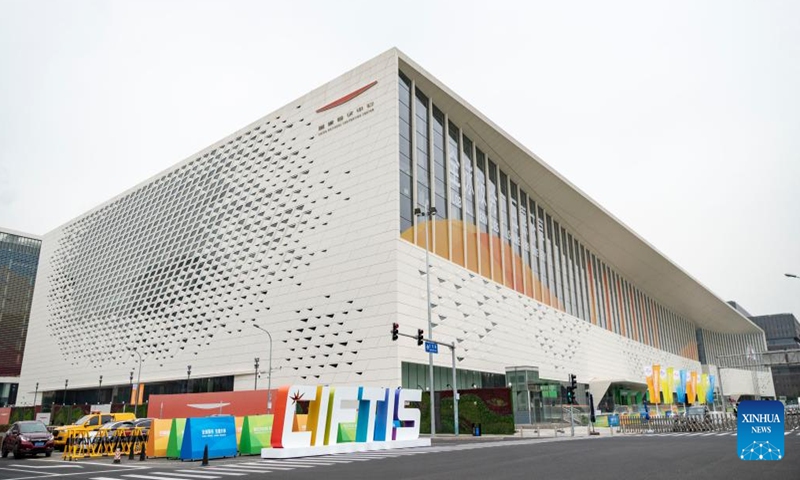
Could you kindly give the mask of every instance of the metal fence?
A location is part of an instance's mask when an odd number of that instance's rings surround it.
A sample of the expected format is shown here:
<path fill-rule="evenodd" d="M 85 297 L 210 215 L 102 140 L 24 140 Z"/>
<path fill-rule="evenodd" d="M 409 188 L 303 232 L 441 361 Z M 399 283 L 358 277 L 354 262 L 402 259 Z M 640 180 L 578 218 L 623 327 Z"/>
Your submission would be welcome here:
<path fill-rule="evenodd" d="M 620 433 L 661 433 L 684 432 L 724 432 L 737 430 L 737 417 L 731 413 L 718 413 L 706 417 L 664 416 L 652 416 L 648 419 L 644 418 L 639 415 L 625 415 L 620 417 Z M 785 431 L 800 430 L 800 413 L 791 413 L 787 412 L 784 418 L 784 425 Z"/>

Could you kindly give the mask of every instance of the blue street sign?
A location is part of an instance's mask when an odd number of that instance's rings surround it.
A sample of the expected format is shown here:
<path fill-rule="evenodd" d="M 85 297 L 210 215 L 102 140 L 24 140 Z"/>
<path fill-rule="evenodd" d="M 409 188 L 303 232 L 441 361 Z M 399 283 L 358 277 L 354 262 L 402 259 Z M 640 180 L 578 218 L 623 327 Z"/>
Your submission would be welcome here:
<path fill-rule="evenodd" d="M 609 426 L 612 427 L 616 426 L 618 427 L 620 423 L 620 418 L 618 414 L 612 414 L 614 415 L 609 415 L 608 420 Z"/>
<path fill-rule="evenodd" d="M 433 342 L 425 341 L 425 349 L 426 353 L 431 353 L 438 354 L 438 344 Z"/>

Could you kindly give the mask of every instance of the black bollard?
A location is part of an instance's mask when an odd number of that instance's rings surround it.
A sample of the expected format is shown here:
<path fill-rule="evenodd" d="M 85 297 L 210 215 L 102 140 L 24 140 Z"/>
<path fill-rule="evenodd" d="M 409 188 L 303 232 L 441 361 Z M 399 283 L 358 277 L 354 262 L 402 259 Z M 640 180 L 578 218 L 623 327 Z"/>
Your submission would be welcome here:
<path fill-rule="evenodd" d="M 146 459 L 146 449 L 144 444 L 142 444 L 139 457 L 139 461 L 145 461 Z"/>
<path fill-rule="evenodd" d="M 203 455 L 202 464 L 200 465 L 204 466 L 208 466 L 209 464 L 208 451 L 208 447 L 209 446 L 205 445 Z"/>
<path fill-rule="evenodd" d="M 135 444 L 132 437 L 128 437 L 127 442 L 129 446 L 129 454 L 128 459 L 130 460 L 134 460 L 134 448 Z"/>

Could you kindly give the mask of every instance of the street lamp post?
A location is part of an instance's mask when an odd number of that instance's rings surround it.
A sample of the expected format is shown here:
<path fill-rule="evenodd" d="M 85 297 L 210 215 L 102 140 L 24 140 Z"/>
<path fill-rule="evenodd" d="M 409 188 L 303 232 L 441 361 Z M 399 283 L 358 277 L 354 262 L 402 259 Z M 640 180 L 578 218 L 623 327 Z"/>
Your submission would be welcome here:
<path fill-rule="evenodd" d="M 132 389 L 132 397 L 135 401 L 130 403 L 138 407 L 138 391 L 140 387 L 141 383 L 142 356 L 138 350 L 133 348 L 128 347 L 128 349 L 136 353 L 139 359 L 138 369 L 137 384 L 137 391 L 134 395 L 133 388 Z M 131 382 L 132 380 L 133 372 L 131 372 Z"/>
<path fill-rule="evenodd" d="M 36 400 L 38 395 L 38 391 L 39 383 L 37 382 L 35 386 L 35 392 L 33 401 L 34 413 L 36 412 Z"/>
<path fill-rule="evenodd" d="M 187 378 L 186 393 L 189 393 L 191 371 L 192 368 L 191 365 L 188 365 L 187 368 Z"/>
<path fill-rule="evenodd" d="M 101 390 L 103 378 L 103 375 L 100 375 L 99 378 L 99 382 L 97 396 L 97 405 L 100 405 L 101 401 Z"/>
<path fill-rule="evenodd" d="M 254 362 L 255 373 L 254 377 L 255 379 L 254 386 L 254 390 L 257 390 L 258 378 L 258 371 L 260 359 L 259 357 L 255 357 Z"/>
<path fill-rule="evenodd" d="M 255 324 L 253 324 L 254 327 L 266 333 L 269 339 L 269 345 L 270 347 L 269 352 L 268 375 L 268 382 L 267 405 L 267 413 L 269 413 L 271 408 L 271 388 L 272 356 L 272 350 L 273 352 L 272 343 L 272 338 L 270 333 L 265 329 Z M 257 371 L 256 376 L 257 378 Z"/>
<path fill-rule="evenodd" d="M 415 216 L 420 217 L 422 216 L 427 217 L 425 227 L 425 255 L 426 277 L 427 303 L 428 338 L 433 339 L 430 276 L 429 245 L 429 226 L 433 217 L 436 213 L 436 208 L 429 206 L 427 202 L 424 211 L 418 207 L 414 210 Z M 435 408 L 434 404 L 435 392 L 434 376 L 433 353 L 431 352 L 429 356 L 430 412 L 431 437 L 435 437 Z"/>
<path fill-rule="evenodd" d="M 64 394 L 62 402 L 62 409 L 65 407 L 66 403 L 66 399 L 68 384 L 68 379 L 65 380 L 65 385 Z M 65 423 L 65 425 L 72 422 L 69 422 L 69 416 L 67 419 L 67 423 Z M 71 408 L 69 412 L 71 415 Z"/>
<path fill-rule="evenodd" d="M 130 392 L 130 400 L 133 396 L 133 382 L 134 372 L 132 369 L 129 376 Z M 125 410 L 125 403 L 123 400 L 124 408 L 124 412 Z M 133 401 L 130 402 L 133 403 Z"/>

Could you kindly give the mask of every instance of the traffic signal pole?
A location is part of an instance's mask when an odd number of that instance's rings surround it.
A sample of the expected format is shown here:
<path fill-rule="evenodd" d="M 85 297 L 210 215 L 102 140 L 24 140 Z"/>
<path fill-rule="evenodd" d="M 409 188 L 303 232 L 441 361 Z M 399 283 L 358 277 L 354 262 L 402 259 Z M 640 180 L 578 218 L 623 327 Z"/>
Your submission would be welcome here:
<path fill-rule="evenodd" d="M 391 332 L 393 341 L 401 336 L 416 340 L 418 345 L 421 345 L 425 342 L 448 347 L 451 351 L 452 367 L 452 384 L 454 408 L 454 432 L 455 436 L 459 436 L 459 424 L 458 420 L 459 416 L 458 403 L 459 398 L 457 384 L 456 360 L 455 351 L 455 343 L 452 344 L 434 340 L 429 338 L 424 338 L 422 330 L 418 330 L 417 335 L 413 335 L 399 332 L 399 323 L 393 323 Z M 434 400 L 433 392 L 430 392 L 430 398 L 432 404 Z M 432 429 L 432 437 L 433 435 L 433 427 Z"/>
<path fill-rule="evenodd" d="M 569 374 L 569 384 L 567 388 L 567 398 L 569 406 L 570 418 L 571 437 L 574 437 L 574 423 L 573 406 L 575 403 L 575 396 L 577 387 L 576 376 L 573 374 Z"/>
<path fill-rule="evenodd" d="M 574 422 L 573 409 L 573 405 L 570 404 L 569 408 L 570 410 L 570 423 L 571 431 L 571 435 L 573 438 L 575 434 L 574 427 Z"/>

